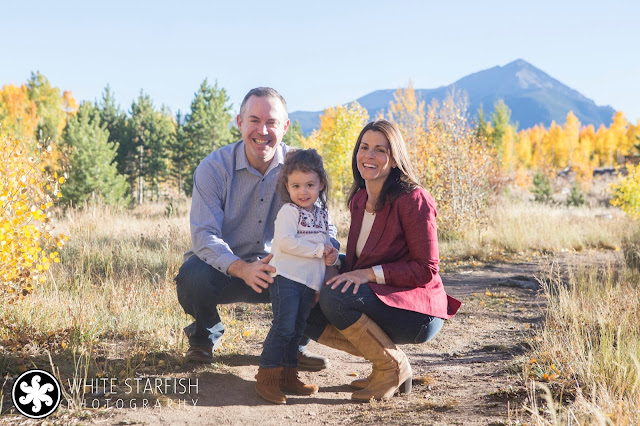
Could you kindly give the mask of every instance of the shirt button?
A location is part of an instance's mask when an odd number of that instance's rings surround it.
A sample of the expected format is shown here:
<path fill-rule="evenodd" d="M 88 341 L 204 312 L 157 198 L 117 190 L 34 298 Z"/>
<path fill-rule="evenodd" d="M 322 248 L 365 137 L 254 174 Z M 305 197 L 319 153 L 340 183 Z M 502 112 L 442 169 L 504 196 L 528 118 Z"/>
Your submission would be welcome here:
<path fill-rule="evenodd" d="M 259 200 L 262 202 L 265 200 L 262 198 Z"/>
<path fill-rule="evenodd" d="M 262 220 L 259 220 L 258 223 L 262 223 Z"/>
<path fill-rule="evenodd" d="M 258 240 L 256 244 L 260 244 L 260 240 L 259 242 Z"/>

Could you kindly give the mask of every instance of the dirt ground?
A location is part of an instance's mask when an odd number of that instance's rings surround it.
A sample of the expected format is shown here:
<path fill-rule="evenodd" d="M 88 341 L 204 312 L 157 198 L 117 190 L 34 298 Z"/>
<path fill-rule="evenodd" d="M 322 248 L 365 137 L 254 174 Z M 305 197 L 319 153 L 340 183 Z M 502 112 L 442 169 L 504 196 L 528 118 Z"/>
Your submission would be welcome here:
<path fill-rule="evenodd" d="M 517 419 L 527 394 L 519 374 L 529 340 L 536 328 L 542 326 L 544 319 L 545 299 L 540 294 L 537 278 L 548 272 L 550 264 L 571 265 L 587 262 L 601 263 L 612 259 L 612 253 L 592 252 L 516 263 L 469 266 L 442 275 L 447 292 L 463 301 L 461 309 L 432 341 L 422 345 L 403 345 L 413 368 L 413 392 L 409 395 L 398 395 L 385 402 L 355 403 L 350 400 L 351 389 L 346 384 L 357 377 L 364 377 L 370 372 L 370 365 L 367 361 L 312 342 L 308 348 L 329 358 L 332 366 L 320 372 L 301 372 L 303 381 L 320 385 L 320 392 L 313 397 L 289 396 L 286 405 L 273 405 L 262 400 L 254 391 L 255 377 L 261 349 L 261 339 L 256 338 L 241 342 L 234 355 L 216 352 L 216 363 L 208 366 L 186 363 L 180 358 L 166 358 L 155 365 L 173 364 L 173 373 L 164 377 L 182 381 L 172 390 L 173 381 L 161 394 L 160 402 L 146 401 L 145 395 L 151 394 L 150 383 L 141 382 L 139 392 L 122 398 L 122 385 L 114 395 L 99 395 L 102 409 L 92 410 L 89 417 L 56 414 L 49 419 L 56 423 L 143 424 L 187 425 L 194 424 L 216 425 L 363 424 L 490 425 L 506 424 Z M 269 319 L 264 310 L 256 309 L 252 314 L 258 317 L 266 330 Z M 0 422 L 21 422 L 26 419 L 9 416 L 0 417 Z M 103 409 L 106 397 L 111 397 L 110 408 Z M 149 377 L 162 376 L 152 370 Z M 192 384 L 188 391 L 183 384 Z"/>
<path fill-rule="evenodd" d="M 332 366 L 318 373 L 302 372 L 302 380 L 320 385 L 320 392 L 312 397 L 290 396 L 286 405 L 277 406 L 266 402 L 255 394 L 254 385 L 261 346 L 257 341 L 246 347 L 243 355 L 221 356 L 215 366 L 203 367 L 194 366 L 193 375 L 198 377 L 198 391 L 188 395 L 187 402 L 179 407 L 151 409 L 115 409 L 104 421 L 110 424 L 250 424 L 273 425 L 304 424 L 398 424 L 471 425 L 504 424 L 511 419 L 527 393 L 517 375 L 520 366 L 513 360 L 525 351 L 526 339 L 543 320 L 544 299 L 538 294 L 537 277 L 548 263 L 548 259 L 538 262 L 492 265 L 442 275 L 448 293 L 462 300 L 463 304 L 458 314 L 446 323 L 439 336 L 424 345 L 405 345 L 401 348 L 408 354 L 414 374 L 413 392 L 407 396 L 397 396 L 386 402 L 356 403 L 350 402 L 350 388 L 345 385 L 356 377 L 365 377 L 369 372 L 369 362 L 312 342 L 308 348 L 329 358 Z M 194 408 L 191 398 L 199 400 Z M 174 395 L 176 399 L 185 395 Z"/>

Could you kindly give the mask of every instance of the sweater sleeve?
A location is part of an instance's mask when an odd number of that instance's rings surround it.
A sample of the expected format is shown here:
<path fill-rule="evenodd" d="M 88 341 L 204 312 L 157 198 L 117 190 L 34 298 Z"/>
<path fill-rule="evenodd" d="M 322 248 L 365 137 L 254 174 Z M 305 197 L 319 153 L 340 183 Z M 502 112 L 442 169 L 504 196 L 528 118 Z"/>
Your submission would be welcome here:
<path fill-rule="evenodd" d="M 311 242 L 298 235 L 298 228 L 299 212 L 292 206 L 286 203 L 280 210 L 277 216 L 275 223 L 273 246 L 278 248 L 282 252 L 301 257 L 316 258 L 322 258 L 324 250 L 324 245 Z"/>

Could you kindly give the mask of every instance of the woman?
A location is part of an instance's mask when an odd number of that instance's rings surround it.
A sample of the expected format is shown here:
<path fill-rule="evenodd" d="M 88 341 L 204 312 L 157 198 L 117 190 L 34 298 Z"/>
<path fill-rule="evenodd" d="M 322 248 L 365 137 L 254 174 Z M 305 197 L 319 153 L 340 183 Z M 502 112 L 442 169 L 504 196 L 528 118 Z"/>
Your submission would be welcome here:
<path fill-rule="evenodd" d="M 445 320 L 453 316 L 462 303 L 446 294 L 438 272 L 439 256 L 438 251 L 435 202 L 429 193 L 418 185 L 402 136 L 397 127 L 385 120 L 377 120 L 366 125 L 359 135 L 352 157 L 354 182 L 348 198 L 351 215 L 351 223 L 346 253 L 346 262 L 341 274 L 330 279 L 320 293 L 320 307 L 330 323 L 318 338 L 318 342 L 362 356 L 373 363 L 372 373 L 367 378 L 354 381 L 351 385 L 360 389 L 352 394 L 352 400 L 387 399 L 397 390 L 408 393 L 411 389 L 411 368 L 405 354 L 395 344 L 422 343 L 434 337 L 440 330 Z"/>

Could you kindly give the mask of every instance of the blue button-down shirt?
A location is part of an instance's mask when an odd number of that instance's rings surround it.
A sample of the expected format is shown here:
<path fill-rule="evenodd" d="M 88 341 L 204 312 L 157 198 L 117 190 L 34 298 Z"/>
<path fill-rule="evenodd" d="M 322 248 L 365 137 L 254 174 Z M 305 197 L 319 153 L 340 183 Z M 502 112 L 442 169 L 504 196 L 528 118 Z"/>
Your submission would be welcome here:
<path fill-rule="evenodd" d="M 282 143 L 277 147 L 275 157 L 264 176 L 250 165 L 246 158 L 244 141 L 240 141 L 221 148 L 213 152 L 200 163 L 195 172 L 190 219 L 192 248 L 183 255 L 185 260 L 195 255 L 221 272 L 227 273 L 228 266 L 239 259 L 251 262 L 269 255 L 274 232 L 274 221 L 283 202 L 277 191 L 277 185 L 284 158 L 290 147 Z M 333 244 L 337 246 L 335 226 L 331 226 L 330 232 Z"/>

